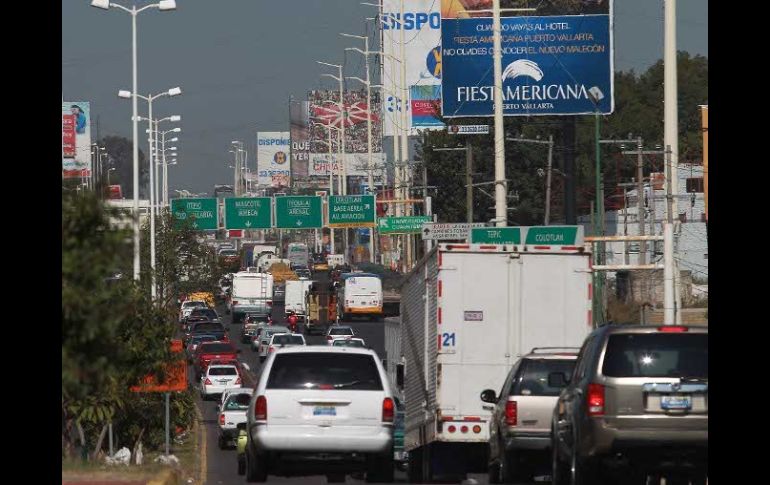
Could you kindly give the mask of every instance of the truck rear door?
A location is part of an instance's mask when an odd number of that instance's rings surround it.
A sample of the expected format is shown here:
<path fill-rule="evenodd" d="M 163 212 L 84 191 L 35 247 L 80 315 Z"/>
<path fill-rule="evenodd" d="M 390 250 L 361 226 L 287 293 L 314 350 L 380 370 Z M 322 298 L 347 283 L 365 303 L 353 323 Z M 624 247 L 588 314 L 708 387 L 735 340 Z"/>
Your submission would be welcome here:
<path fill-rule="evenodd" d="M 481 433 L 469 433 L 458 437 L 465 441 L 487 441 L 489 434 L 488 422 L 491 413 L 482 408 L 481 391 L 488 388 L 499 389 L 504 381 L 510 366 L 511 358 L 508 348 L 512 315 L 506 303 L 516 292 L 517 281 L 510 269 L 518 270 L 508 253 L 463 253 L 445 252 L 438 278 L 438 343 L 437 396 L 442 418 L 446 420 L 450 417 L 459 421 L 480 421 Z"/>

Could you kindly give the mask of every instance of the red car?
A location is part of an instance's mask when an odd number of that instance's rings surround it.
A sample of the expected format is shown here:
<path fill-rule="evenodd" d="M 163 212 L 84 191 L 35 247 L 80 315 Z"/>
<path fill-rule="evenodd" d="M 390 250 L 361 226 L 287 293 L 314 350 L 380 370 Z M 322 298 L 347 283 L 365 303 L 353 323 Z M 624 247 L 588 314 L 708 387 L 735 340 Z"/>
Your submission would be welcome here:
<path fill-rule="evenodd" d="M 209 364 L 214 360 L 237 360 L 237 355 L 241 351 L 229 342 L 217 341 L 215 342 L 203 342 L 199 344 L 195 352 L 194 363 L 196 374 L 198 378 L 205 372 Z"/>

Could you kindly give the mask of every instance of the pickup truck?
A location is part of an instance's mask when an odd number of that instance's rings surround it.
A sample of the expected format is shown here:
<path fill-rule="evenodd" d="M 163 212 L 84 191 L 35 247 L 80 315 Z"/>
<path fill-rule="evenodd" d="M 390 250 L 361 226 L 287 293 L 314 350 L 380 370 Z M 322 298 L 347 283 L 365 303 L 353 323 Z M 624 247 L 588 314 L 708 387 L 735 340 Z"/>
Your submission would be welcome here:
<path fill-rule="evenodd" d="M 222 395 L 222 399 L 219 406 L 218 423 L 219 428 L 218 445 L 220 449 L 224 449 L 238 437 L 238 425 L 242 423 L 246 423 L 246 415 L 253 390 L 249 387 L 227 391 Z"/>

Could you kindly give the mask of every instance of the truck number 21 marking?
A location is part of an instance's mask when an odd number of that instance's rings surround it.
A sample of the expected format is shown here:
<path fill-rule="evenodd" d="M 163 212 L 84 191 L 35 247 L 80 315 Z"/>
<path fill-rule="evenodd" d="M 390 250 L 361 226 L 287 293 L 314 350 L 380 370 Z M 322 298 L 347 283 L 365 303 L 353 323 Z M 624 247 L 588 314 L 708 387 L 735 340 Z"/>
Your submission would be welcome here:
<path fill-rule="evenodd" d="M 452 347 L 456 345 L 455 338 L 455 333 L 446 333 L 446 332 L 442 334 L 442 346 L 447 347 L 451 346 Z"/>

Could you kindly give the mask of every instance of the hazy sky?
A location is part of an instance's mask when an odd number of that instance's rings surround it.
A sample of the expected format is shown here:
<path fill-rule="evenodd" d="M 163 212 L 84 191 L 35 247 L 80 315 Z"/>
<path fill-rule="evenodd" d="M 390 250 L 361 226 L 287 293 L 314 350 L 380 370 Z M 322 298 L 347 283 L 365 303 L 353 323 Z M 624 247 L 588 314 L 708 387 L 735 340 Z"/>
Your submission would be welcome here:
<path fill-rule="evenodd" d="M 367 17 L 373 17 L 377 8 L 360 5 L 359 0 L 177 0 L 177 10 L 168 13 L 150 9 L 138 15 L 139 63 L 139 93 L 147 96 L 180 85 L 184 95 L 155 101 L 153 114 L 161 116 L 182 115 L 178 165 L 169 168 L 170 189 L 185 188 L 195 192 L 211 192 L 214 183 L 233 183 L 232 154 L 228 153 L 231 139 L 247 142 L 248 163 L 254 170 L 256 131 L 288 131 L 288 98 L 292 95 L 300 99 L 309 88 L 332 87 L 331 80 L 318 78 L 323 71 L 314 61 L 345 62 L 343 49 L 361 42 L 340 37 L 339 32 L 362 35 L 367 32 Z M 106 11 L 90 7 L 88 0 L 62 0 L 62 90 L 65 101 L 91 101 L 93 133 L 98 119 L 100 136 L 114 134 L 131 137 L 131 101 L 117 98 L 118 89 L 131 89 L 131 16 L 114 8 Z M 663 56 L 663 2 L 659 0 L 615 0 L 615 69 L 642 71 Z M 708 4 L 706 0 L 678 0 L 678 49 L 708 56 Z M 346 75 L 363 76 L 363 57 L 355 52 L 347 54 Z M 146 102 L 140 101 L 140 113 L 146 117 Z M 368 32 L 373 35 L 373 24 L 368 22 Z M 141 148 L 147 153 L 147 145 L 144 141 Z"/>

